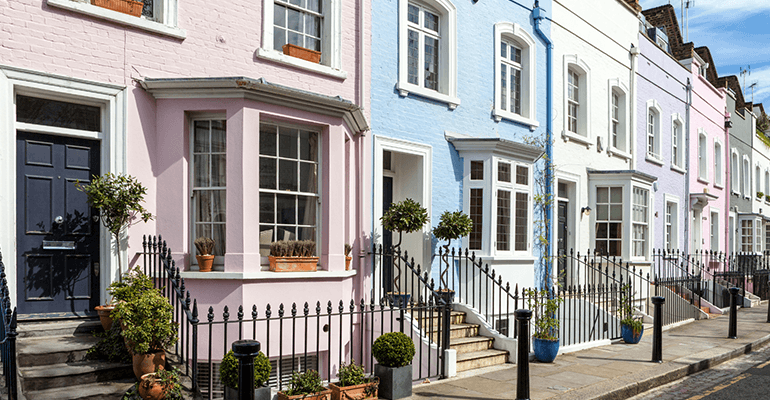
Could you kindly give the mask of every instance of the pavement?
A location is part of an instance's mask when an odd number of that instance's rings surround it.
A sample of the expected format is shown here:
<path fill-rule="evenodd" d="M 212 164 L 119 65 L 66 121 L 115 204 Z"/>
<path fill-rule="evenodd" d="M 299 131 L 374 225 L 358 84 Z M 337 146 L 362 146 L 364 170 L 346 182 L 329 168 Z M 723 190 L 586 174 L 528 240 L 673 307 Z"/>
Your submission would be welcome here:
<path fill-rule="evenodd" d="M 738 309 L 737 339 L 727 339 L 729 316 L 725 315 L 709 319 L 696 321 L 663 332 L 663 363 L 652 363 L 652 329 L 646 329 L 640 344 L 631 345 L 621 342 L 558 356 L 553 363 L 530 362 L 530 398 L 534 400 L 545 399 L 561 400 L 604 399 L 625 399 L 666 384 L 748 353 L 770 342 L 770 325 L 767 321 L 767 303 L 758 307 Z M 462 399 L 475 400 L 498 399 L 516 399 L 516 366 L 511 363 L 505 366 L 479 371 L 471 376 L 467 374 L 452 378 L 414 386 L 412 400 L 439 399 Z"/>

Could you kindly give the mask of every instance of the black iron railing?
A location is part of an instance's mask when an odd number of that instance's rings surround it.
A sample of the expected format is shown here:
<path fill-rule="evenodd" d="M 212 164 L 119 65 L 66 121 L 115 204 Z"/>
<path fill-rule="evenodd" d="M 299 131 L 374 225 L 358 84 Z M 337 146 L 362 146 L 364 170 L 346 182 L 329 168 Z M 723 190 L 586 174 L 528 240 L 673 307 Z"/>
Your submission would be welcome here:
<path fill-rule="evenodd" d="M 0 253 L 0 353 L 5 381 L 5 386 L 7 390 L 9 400 L 16 400 L 18 396 L 17 389 L 17 364 L 16 360 L 17 314 L 16 307 L 12 307 L 7 281 L 5 266 L 2 261 L 2 253 Z"/>

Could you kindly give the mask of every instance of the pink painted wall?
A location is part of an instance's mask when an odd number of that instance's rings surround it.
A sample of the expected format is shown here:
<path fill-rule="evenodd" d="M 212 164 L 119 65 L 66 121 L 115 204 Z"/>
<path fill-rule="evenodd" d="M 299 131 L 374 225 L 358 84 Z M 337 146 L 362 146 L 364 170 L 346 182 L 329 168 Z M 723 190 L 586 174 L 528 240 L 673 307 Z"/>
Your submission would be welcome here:
<path fill-rule="evenodd" d="M 695 59 L 689 67 L 692 71 L 691 82 L 693 88 L 689 135 L 690 139 L 690 157 L 689 161 L 690 193 L 701 193 L 705 191 L 718 197 L 702 209 L 701 232 L 702 241 L 699 248 L 707 250 L 711 248 L 710 238 L 711 216 L 712 209 L 719 212 L 719 251 L 726 251 L 728 244 L 728 232 L 727 223 L 728 219 L 729 185 L 728 167 L 729 157 L 729 136 L 725 126 L 726 94 L 724 87 L 717 89 L 698 73 L 699 62 Z M 698 149 L 699 137 L 699 129 L 703 129 L 706 133 L 707 143 L 707 170 L 708 184 L 699 179 Z M 718 184 L 715 175 L 714 142 L 715 138 L 720 139 L 722 146 L 722 157 L 721 185 Z M 692 216 L 690 220 L 690 244 L 693 236 Z"/>

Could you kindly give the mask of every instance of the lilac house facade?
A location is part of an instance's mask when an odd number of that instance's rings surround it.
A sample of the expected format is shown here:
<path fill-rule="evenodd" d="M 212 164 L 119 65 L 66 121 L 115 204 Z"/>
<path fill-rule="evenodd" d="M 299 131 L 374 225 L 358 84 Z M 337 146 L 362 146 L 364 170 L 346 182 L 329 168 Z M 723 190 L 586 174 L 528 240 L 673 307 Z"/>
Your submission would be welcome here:
<path fill-rule="evenodd" d="M 371 173 L 368 113 L 370 6 L 368 1 L 313 0 L 301 1 L 266 0 L 257 2 L 232 1 L 218 5 L 195 0 L 146 2 L 142 17 L 136 17 L 81 2 L 66 0 L 11 0 L 0 5 L 0 164 L 0 246 L 7 269 L 11 297 L 18 303 L 20 318 L 85 315 L 107 300 L 106 287 L 118 277 L 118 256 L 127 266 L 142 265 L 142 234 L 161 234 L 201 310 L 243 305 L 361 299 L 366 291 L 365 233 L 371 225 Z M 74 181 L 109 172 L 131 174 L 147 187 L 146 206 L 157 219 L 131 227 L 122 241 L 127 251 L 116 254 L 108 232 L 94 219 L 83 194 L 74 189 Z M 269 272 L 267 258 L 271 242 L 284 239 L 315 239 L 319 271 L 293 274 Z M 199 273 L 192 240 L 204 235 L 216 239 L 214 272 Z M 284 55 L 281 48 L 288 43 L 319 51 L 320 63 Z M 353 246 L 352 268 L 346 271 L 344 249 L 346 242 Z"/>

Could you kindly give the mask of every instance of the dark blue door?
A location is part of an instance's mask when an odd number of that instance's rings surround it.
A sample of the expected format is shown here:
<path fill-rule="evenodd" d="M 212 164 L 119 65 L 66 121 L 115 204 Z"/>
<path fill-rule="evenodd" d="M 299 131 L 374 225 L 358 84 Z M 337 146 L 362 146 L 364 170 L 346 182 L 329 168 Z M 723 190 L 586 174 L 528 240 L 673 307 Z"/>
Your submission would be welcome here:
<path fill-rule="evenodd" d="M 383 262 L 383 288 L 385 292 L 393 292 L 393 256 L 385 255 Z M 393 201 L 393 177 L 383 176 L 383 213 L 389 209 Z M 393 246 L 392 239 L 393 236 L 392 231 L 387 230 L 383 230 L 383 247 L 388 255 L 389 250 Z"/>
<path fill-rule="evenodd" d="M 99 224 L 92 218 L 98 214 L 88 206 L 85 194 L 75 188 L 75 181 L 89 182 L 92 175 L 99 175 L 99 142 L 95 141 L 22 132 L 17 132 L 17 291 L 18 309 L 20 314 L 41 314 L 52 317 L 90 314 L 99 301 Z"/>

